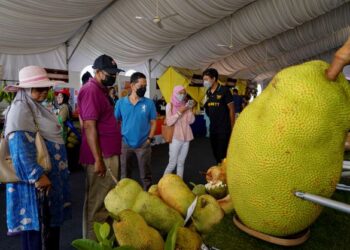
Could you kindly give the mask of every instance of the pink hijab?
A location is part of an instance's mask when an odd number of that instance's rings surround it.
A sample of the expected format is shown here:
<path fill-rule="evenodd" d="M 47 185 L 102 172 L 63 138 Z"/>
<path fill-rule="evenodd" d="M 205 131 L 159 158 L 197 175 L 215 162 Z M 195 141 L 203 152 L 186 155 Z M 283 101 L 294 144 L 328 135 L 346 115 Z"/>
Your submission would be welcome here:
<path fill-rule="evenodd" d="M 178 101 L 178 99 L 176 97 L 177 94 L 181 91 L 185 89 L 183 86 L 179 85 L 174 87 L 173 92 L 171 98 L 172 110 L 172 114 L 175 114 L 177 112 L 180 107 L 185 105 L 185 104 L 184 100 L 183 102 Z"/>

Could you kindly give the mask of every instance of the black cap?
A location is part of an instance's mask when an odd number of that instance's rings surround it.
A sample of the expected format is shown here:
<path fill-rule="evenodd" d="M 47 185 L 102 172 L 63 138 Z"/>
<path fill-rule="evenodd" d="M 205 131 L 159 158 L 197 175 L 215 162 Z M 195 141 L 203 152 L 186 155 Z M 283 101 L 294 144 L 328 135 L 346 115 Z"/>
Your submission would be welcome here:
<path fill-rule="evenodd" d="M 115 74 L 121 72 L 126 72 L 123 70 L 118 68 L 116 63 L 113 58 L 107 55 L 101 55 L 95 60 L 93 66 L 91 66 L 95 69 L 103 70 L 110 74 Z"/>

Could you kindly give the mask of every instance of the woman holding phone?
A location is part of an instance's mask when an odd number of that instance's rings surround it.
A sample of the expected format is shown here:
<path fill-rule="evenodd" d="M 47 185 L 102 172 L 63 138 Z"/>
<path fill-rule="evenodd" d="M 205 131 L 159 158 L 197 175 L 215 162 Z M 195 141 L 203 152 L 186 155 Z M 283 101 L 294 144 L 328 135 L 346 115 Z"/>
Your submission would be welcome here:
<path fill-rule="evenodd" d="M 185 160 L 187 156 L 189 148 L 189 143 L 193 138 L 193 134 L 190 125 L 195 121 L 195 117 L 192 111 L 194 104 L 193 100 L 186 100 L 186 89 L 182 86 L 175 86 L 172 93 L 171 102 L 167 104 L 166 109 L 166 122 L 168 126 L 174 126 L 174 131 L 172 141 L 169 145 L 169 162 L 167 167 L 165 170 L 164 175 L 173 172 L 176 167 L 176 174 L 183 178 L 184 166 Z"/>

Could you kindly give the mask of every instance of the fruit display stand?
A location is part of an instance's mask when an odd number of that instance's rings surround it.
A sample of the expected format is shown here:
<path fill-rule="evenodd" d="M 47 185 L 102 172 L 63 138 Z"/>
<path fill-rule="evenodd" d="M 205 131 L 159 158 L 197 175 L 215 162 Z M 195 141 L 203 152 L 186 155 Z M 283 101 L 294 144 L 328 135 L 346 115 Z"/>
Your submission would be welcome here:
<path fill-rule="evenodd" d="M 349 232 L 350 220 L 349 214 L 343 213 L 330 208 L 325 208 L 317 220 L 310 228 L 310 237 L 301 245 L 293 249 L 344 249 L 348 249 L 350 244 Z M 214 246 L 218 249 L 223 250 L 246 249 L 257 249 L 261 250 L 274 249 L 286 249 L 284 247 L 263 241 L 248 234 L 242 231 L 236 226 L 234 226 L 233 221 L 234 214 L 230 214 L 225 216 L 223 220 L 218 225 L 214 226 L 213 230 L 202 239 L 207 246 Z M 337 190 L 331 198 L 335 200 L 350 204 L 350 196 L 348 192 Z M 347 179 L 341 182 L 350 184 L 350 179 Z"/>

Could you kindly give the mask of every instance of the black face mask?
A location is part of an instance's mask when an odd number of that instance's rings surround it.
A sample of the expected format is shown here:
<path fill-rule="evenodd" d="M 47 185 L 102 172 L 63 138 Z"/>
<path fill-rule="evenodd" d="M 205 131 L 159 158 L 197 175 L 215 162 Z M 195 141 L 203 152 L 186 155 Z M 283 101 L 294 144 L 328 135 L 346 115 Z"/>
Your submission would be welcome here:
<path fill-rule="evenodd" d="M 110 86 L 114 85 L 114 84 L 116 80 L 116 76 L 114 75 L 105 75 L 105 79 L 100 81 L 102 82 L 101 83 L 105 86 L 107 87 Z"/>
<path fill-rule="evenodd" d="M 142 97 L 144 97 L 146 91 L 146 87 L 141 87 L 137 89 L 136 92 L 137 96 L 141 98 Z"/>

